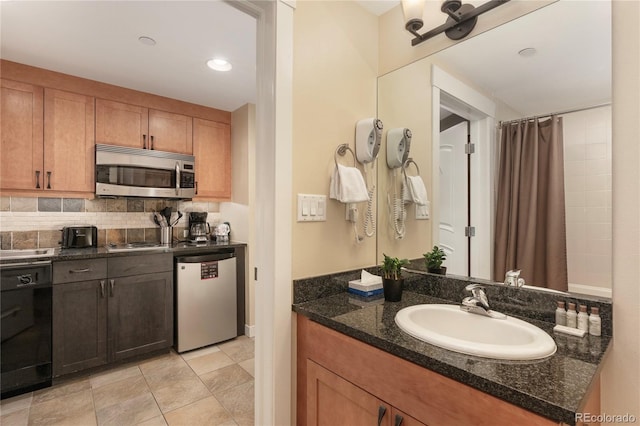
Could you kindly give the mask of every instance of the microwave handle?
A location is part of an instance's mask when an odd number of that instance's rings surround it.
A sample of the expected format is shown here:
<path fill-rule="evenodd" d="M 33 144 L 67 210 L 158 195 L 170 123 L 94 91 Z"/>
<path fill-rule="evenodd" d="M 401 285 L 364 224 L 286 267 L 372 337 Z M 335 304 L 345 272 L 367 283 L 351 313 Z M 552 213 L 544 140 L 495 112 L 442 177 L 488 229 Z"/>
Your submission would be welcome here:
<path fill-rule="evenodd" d="M 175 166 L 176 172 L 176 196 L 179 196 L 181 182 L 180 181 L 180 165 L 177 161 Z"/>

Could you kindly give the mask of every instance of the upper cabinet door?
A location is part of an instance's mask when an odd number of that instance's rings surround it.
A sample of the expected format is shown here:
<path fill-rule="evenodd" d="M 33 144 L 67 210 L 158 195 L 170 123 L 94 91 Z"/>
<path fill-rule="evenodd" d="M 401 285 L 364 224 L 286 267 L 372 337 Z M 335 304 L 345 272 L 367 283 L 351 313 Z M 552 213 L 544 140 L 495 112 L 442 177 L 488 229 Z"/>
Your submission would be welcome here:
<path fill-rule="evenodd" d="M 149 148 L 148 143 L 148 109 L 143 107 L 99 99 L 96 99 L 96 143 L 122 146 L 136 148 Z"/>
<path fill-rule="evenodd" d="M 149 149 L 193 155 L 193 129 L 192 118 L 184 115 L 171 113 L 155 110 L 149 110 Z"/>
<path fill-rule="evenodd" d="M 0 161 L 0 183 L 3 190 L 36 190 L 43 187 L 43 88 L 37 86 L 5 80 L 0 80 L 1 90 L 1 138 Z"/>
<path fill-rule="evenodd" d="M 230 125 L 201 119 L 194 119 L 194 146 L 196 182 L 196 199 L 230 200 L 231 196 L 231 150 Z"/>
<path fill-rule="evenodd" d="M 94 152 L 95 148 L 94 135 L 94 98 L 87 96 L 46 88 L 45 92 L 44 145 L 44 163 L 45 167 L 44 190 L 80 192 L 94 192 L 95 187 L 94 178 Z"/>

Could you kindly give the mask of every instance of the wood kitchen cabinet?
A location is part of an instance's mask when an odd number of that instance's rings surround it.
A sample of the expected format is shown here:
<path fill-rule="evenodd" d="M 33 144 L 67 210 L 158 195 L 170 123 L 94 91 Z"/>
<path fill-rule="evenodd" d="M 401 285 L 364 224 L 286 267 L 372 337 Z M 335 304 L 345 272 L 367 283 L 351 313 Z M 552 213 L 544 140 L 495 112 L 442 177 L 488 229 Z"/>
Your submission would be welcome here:
<path fill-rule="evenodd" d="M 43 125 L 44 91 L 42 87 L 1 79 L 1 129 L 0 170 L 0 184 L 2 189 L 25 190 L 36 189 L 38 181 L 36 174 L 43 174 Z"/>
<path fill-rule="evenodd" d="M 422 425 L 528 425 L 551 426 L 557 423 L 461 383 L 419 366 L 312 321 L 301 315 L 297 315 L 297 426 L 303 426 L 339 424 L 368 425 L 382 424 L 387 426 L 400 424 L 405 426 Z M 382 406 L 386 413 L 378 424 L 378 413 Z"/>
<path fill-rule="evenodd" d="M 94 165 L 95 150 L 94 135 L 94 97 L 46 88 L 44 98 L 44 172 L 43 185 L 45 190 L 80 192 L 94 192 L 95 188 Z"/>
<path fill-rule="evenodd" d="M 58 376 L 102 365 L 108 363 L 107 354 L 107 264 L 106 259 L 85 260 L 57 262 L 53 264 L 53 323 L 52 327 L 53 355 L 53 375 Z"/>
<path fill-rule="evenodd" d="M 193 120 L 190 116 L 156 110 L 134 105 L 100 99 L 96 101 L 96 143 L 188 154 L 193 154 Z"/>
<path fill-rule="evenodd" d="M 110 294 L 108 320 L 110 333 L 110 359 L 115 361 L 169 347 L 173 345 L 173 272 L 162 272 L 109 279 L 110 289 Z"/>
<path fill-rule="evenodd" d="M 2 171 L 0 185 L 3 190 L 18 191 L 94 192 L 93 162 L 94 148 L 94 98 L 63 91 L 43 88 L 36 86 L 2 79 L 2 143 L 0 164 Z"/>
<path fill-rule="evenodd" d="M 330 371 L 310 360 L 307 360 L 307 426 L 355 425 L 414 426 L 424 426 L 424 424 L 407 415 Z"/>
<path fill-rule="evenodd" d="M 171 347 L 173 343 L 173 258 L 171 253 L 122 257 L 53 262 L 53 373 L 55 377 Z"/>
<path fill-rule="evenodd" d="M 194 146 L 196 182 L 196 199 L 208 199 L 223 200 L 231 198 L 231 136 L 229 124 L 200 119 L 194 119 Z"/>

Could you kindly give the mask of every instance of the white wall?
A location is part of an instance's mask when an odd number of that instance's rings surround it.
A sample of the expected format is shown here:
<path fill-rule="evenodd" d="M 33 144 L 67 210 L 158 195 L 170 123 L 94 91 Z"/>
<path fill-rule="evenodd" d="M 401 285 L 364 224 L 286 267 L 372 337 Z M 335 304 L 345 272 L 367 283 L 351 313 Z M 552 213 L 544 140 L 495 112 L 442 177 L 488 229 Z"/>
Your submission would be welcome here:
<path fill-rule="evenodd" d="M 640 7 L 640 2 L 634 1 L 614 0 L 612 4 L 613 20 L 613 116 L 612 120 L 613 136 L 613 316 L 614 336 L 612 349 L 606 359 L 602 375 L 602 411 L 611 414 L 631 414 L 640 419 L 640 205 Z"/>
<path fill-rule="evenodd" d="M 293 90 L 293 180 L 292 196 L 296 199 L 298 193 L 327 195 L 327 221 L 321 222 L 293 222 L 293 278 L 302 278 L 375 265 L 376 238 L 367 238 L 360 244 L 356 244 L 351 224 L 345 220 L 345 205 L 328 197 L 331 172 L 335 166 L 334 155 L 336 148 L 341 144 L 347 143 L 354 149 L 355 124 L 359 119 L 376 116 L 376 90 L 378 63 L 378 20 L 353 1 L 302 1 L 297 3 L 294 17 Z M 348 152 L 345 158 L 340 158 L 340 164 L 353 165 L 353 159 Z M 297 217 L 297 203 L 293 202 L 291 214 L 294 221 Z M 359 212 L 365 211 L 366 203 L 358 203 Z M 362 230 L 363 220 L 361 212 L 359 225 Z"/>

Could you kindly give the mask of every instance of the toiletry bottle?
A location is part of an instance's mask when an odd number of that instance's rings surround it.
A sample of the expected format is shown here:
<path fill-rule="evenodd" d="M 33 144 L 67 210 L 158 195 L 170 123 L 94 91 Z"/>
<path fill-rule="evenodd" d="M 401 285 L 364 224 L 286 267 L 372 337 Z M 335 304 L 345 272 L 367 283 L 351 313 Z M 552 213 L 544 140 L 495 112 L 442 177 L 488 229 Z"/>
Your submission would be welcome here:
<path fill-rule="evenodd" d="M 591 307 L 591 313 L 589 316 L 589 334 L 596 336 L 601 336 L 601 319 L 599 315 L 599 308 L 595 307 Z"/>
<path fill-rule="evenodd" d="M 587 310 L 587 306 L 585 305 L 580 305 L 579 308 L 579 312 L 577 316 L 577 328 L 581 330 L 588 331 L 589 327 L 588 315 Z"/>
<path fill-rule="evenodd" d="M 557 301 L 557 308 L 555 312 L 555 322 L 557 325 L 561 325 L 566 326 L 567 324 L 567 314 L 565 308 L 565 302 L 563 301 Z"/>
<path fill-rule="evenodd" d="M 576 328 L 577 326 L 577 313 L 575 309 L 575 303 L 568 303 L 567 316 L 567 324 L 565 324 L 569 327 Z"/>

